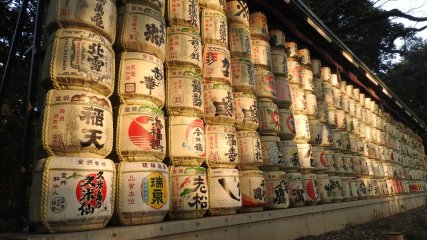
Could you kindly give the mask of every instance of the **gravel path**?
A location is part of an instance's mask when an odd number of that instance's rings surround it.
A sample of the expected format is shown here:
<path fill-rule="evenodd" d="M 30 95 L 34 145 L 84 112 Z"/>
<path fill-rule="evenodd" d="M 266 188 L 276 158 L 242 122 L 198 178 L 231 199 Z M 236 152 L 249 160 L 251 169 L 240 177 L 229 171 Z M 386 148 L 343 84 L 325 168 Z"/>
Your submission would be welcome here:
<path fill-rule="evenodd" d="M 419 208 L 415 209 L 383 219 L 378 220 L 370 223 L 359 225 L 354 225 L 348 224 L 345 229 L 317 236 L 310 236 L 297 239 L 300 240 L 354 240 L 374 240 L 378 239 L 385 240 L 387 239 L 387 233 L 394 232 L 400 232 L 404 234 L 406 240 L 427 240 L 427 223 L 425 218 L 425 214 L 427 211 L 427 205 Z"/>

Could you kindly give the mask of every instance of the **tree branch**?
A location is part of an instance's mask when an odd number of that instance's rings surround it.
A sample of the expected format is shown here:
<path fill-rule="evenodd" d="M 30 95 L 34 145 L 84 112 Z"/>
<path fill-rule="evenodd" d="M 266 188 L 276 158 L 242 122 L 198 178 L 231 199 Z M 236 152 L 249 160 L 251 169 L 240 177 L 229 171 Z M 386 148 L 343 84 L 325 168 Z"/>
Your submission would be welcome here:
<path fill-rule="evenodd" d="M 406 52 L 401 50 L 395 49 L 390 46 L 384 46 L 376 44 L 374 44 L 370 42 L 361 40 L 349 39 L 342 39 L 343 42 L 350 45 L 357 45 L 366 47 L 372 49 L 379 49 L 384 51 L 388 53 L 393 53 L 403 55 L 407 54 L 406 53 Z"/>

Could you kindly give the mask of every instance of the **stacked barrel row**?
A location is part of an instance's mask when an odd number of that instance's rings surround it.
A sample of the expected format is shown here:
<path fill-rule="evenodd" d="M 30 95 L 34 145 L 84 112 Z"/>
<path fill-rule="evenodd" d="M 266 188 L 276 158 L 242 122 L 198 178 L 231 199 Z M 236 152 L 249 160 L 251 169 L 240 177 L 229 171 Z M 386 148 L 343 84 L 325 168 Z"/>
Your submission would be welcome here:
<path fill-rule="evenodd" d="M 41 139 L 44 148 L 49 157 L 36 161 L 30 197 L 29 217 L 38 231 L 78 231 L 105 227 L 113 213 L 116 182 L 115 164 L 107 158 L 113 148 L 113 117 L 111 101 L 107 98 L 113 93 L 115 78 L 115 56 L 111 45 L 115 42 L 116 27 L 116 11 L 115 1 L 90 1 L 83 5 L 76 1 L 50 1 L 46 24 L 48 41 L 42 74 L 42 79 L 46 85 L 55 87 L 48 91 L 45 98 L 44 114 L 41 129 Z"/>

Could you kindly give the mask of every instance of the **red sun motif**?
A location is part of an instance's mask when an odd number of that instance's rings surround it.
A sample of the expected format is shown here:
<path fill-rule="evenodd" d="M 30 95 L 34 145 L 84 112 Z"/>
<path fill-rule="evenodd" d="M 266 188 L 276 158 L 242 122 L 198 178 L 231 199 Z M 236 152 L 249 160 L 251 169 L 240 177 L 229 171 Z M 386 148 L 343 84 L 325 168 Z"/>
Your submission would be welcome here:
<path fill-rule="evenodd" d="M 294 119 L 292 115 L 289 115 L 286 121 L 287 127 L 292 133 L 295 133 L 295 126 Z"/>
<path fill-rule="evenodd" d="M 93 173 L 88 175 L 84 178 L 78 182 L 75 192 L 77 201 L 81 204 L 81 209 L 79 208 L 83 216 L 83 212 L 87 213 L 93 213 L 94 209 L 97 208 L 99 209 L 105 201 L 107 193 L 107 185 L 105 180 L 103 176 L 103 171 L 98 173 Z"/>
<path fill-rule="evenodd" d="M 306 193 L 309 198 L 313 200 L 316 200 L 316 194 L 314 186 L 314 182 L 312 180 L 308 180 L 310 181 L 306 184 Z"/>
<path fill-rule="evenodd" d="M 132 121 L 129 126 L 128 131 L 128 135 L 131 142 L 138 147 L 143 149 L 146 150 L 151 150 L 150 143 L 153 137 L 152 136 L 149 131 L 147 131 L 144 127 L 145 124 L 146 126 L 149 122 L 150 118 L 146 116 L 140 116 Z"/>

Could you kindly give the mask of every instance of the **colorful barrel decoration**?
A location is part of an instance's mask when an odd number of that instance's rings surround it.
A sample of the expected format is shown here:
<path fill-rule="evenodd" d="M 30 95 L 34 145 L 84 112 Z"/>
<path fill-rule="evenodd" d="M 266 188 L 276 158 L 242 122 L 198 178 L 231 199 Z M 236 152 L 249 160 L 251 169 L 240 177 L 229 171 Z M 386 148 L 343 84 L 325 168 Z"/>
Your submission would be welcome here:
<path fill-rule="evenodd" d="M 309 143 L 313 145 L 318 145 L 322 143 L 322 125 L 319 120 L 315 119 L 309 119 L 309 124 L 308 122 L 310 134 L 310 138 L 308 142 Z"/>
<path fill-rule="evenodd" d="M 269 30 L 269 42 L 272 47 L 278 47 L 284 49 L 285 49 L 285 45 L 286 41 L 285 33 L 281 30 L 275 29 L 271 30 Z"/>
<path fill-rule="evenodd" d="M 294 114 L 306 114 L 306 108 L 307 110 L 306 101 L 303 95 L 305 95 L 303 90 L 296 84 L 290 84 L 291 104 L 291 108 Z"/>
<path fill-rule="evenodd" d="M 338 123 L 337 122 L 337 118 L 336 109 L 333 107 L 327 107 L 327 121 L 328 125 L 332 128 L 336 128 Z"/>
<path fill-rule="evenodd" d="M 165 75 L 163 69 L 163 62 L 155 56 L 148 54 L 137 52 L 122 52 L 120 60 L 120 63 L 118 79 L 118 94 L 122 103 L 133 104 L 138 104 L 145 101 L 151 101 L 157 105 L 157 107 L 162 108 L 165 101 Z"/>
<path fill-rule="evenodd" d="M 290 206 L 293 207 L 301 207 L 305 205 L 306 201 L 306 196 L 305 189 L 303 185 L 302 177 L 301 173 L 287 173 L 288 189 L 290 201 Z"/>
<path fill-rule="evenodd" d="M 185 116 L 202 117 L 204 112 L 203 91 L 201 75 L 197 73 L 196 69 L 193 67 L 168 67 L 166 76 L 167 90 L 166 107 L 167 113 L 171 116 Z"/>
<path fill-rule="evenodd" d="M 238 158 L 239 165 L 239 169 L 245 170 L 258 169 L 263 163 L 262 153 L 261 140 L 258 132 L 254 131 L 237 131 L 237 142 L 239 151 Z"/>
<path fill-rule="evenodd" d="M 194 117 L 178 116 L 170 116 L 168 120 L 168 155 L 169 157 L 175 165 L 198 166 L 205 161 L 206 154 L 205 133 L 204 123 L 203 120 Z"/>
<path fill-rule="evenodd" d="M 251 60 L 246 58 L 232 58 L 231 63 L 232 84 L 234 89 L 237 91 L 244 91 L 249 90 L 254 92 L 255 90 L 255 83 L 256 85 L 254 67 Z"/>
<path fill-rule="evenodd" d="M 256 130 L 259 126 L 258 114 L 257 101 L 255 96 L 253 93 L 245 92 L 234 92 L 234 107 L 235 123 L 237 130 Z"/>
<path fill-rule="evenodd" d="M 114 52 L 109 41 L 103 37 L 86 30 L 75 28 L 67 28 L 63 29 L 59 29 L 50 36 L 45 57 L 42 74 L 42 79 L 46 81 L 51 81 L 56 89 L 74 89 L 100 93 L 107 97 L 112 94 L 114 87 L 115 67 Z"/>
<path fill-rule="evenodd" d="M 274 75 L 270 71 L 261 69 L 256 67 L 255 72 L 255 81 L 256 85 L 255 92 L 256 96 L 261 100 L 266 101 L 271 101 L 271 102 L 275 101 L 277 97 L 275 81 Z"/>
<path fill-rule="evenodd" d="M 317 100 L 315 95 L 312 92 L 306 91 L 305 90 L 304 95 L 306 103 L 306 115 L 311 119 L 318 119 L 319 115 L 318 110 Z"/>
<path fill-rule="evenodd" d="M 299 143 L 305 143 L 309 141 L 310 139 L 310 129 L 308 119 L 306 115 L 296 114 L 294 114 L 295 132 L 295 141 Z"/>
<path fill-rule="evenodd" d="M 342 109 L 342 101 L 341 92 L 338 88 L 334 87 L 332 87 L 333 99 L 333 106 L 337 109 Z"/>
<path fill-rule="evenodd" d="M 116 148 L 120 161 L 138 161 L 161 162 L 166 155 L 166 145 L 165 122 L 163 110 L 157 108 L 141 105 L 132 105 L 124 104 L 120 106 L 118 118 L 118 123 L 116 139 Z"/>
<path fill-rule="evenodd" d="M 351 85 L 347 84 L 346 87 L 346 96 L 350 98 L 351 99 L 353 99 L 353 95 L 352 94 L 354 87 L 355 86 Z"/>
<path fill-rule="evenodd" d="M 272 68 L 272 54 L 270 44 L 265 40 L 257 39 L 253 39 L 252 37 L 251 41 L 252 45 L 251 46 L 251 53 L 253 64 L 257 67 L 259 67 L 267 70 L 271 70 Z"/>
<path fill-rule="evenodd" d="M 240 189 L 242 197 L 242 208 L 241 210 L 245 212 L 262 211 L 266 201 L 265 182 L 263 172 L 259 170 L 239 170 Z"/>
<path fill-rule="evenodd" d="M 298 59 L 299 58 L 298 53 L 298 46 L 296 42 L 286 42 L 285 45 L 285 47 L 288 59 L 290 59 L 299 62 Z"/>
<path fill-rule="evenodd" d="M 318 59 L 312 59 L 310 60 L 311 62 L 311 67 L 313 74 L 314 77 L 320 80 L 320 78 L 321 74 L 320 76 L 321 61 Z"/>
<path fill-rule="evenodd" d="M 246 1 L 238 0 L 231 0 L 226 2 L 226 12 L 227 18 L 229 22 L 237 23 L 241 24 L 246 27 L 249 28 L 249 9 L 248 5 Z"/>
<path fill-rule="evenodd" d="M 322 135 L 321 146 L 326 147 L 330 147 L 332 144 L 332 139 L 331 130 L 327 124 L 321 123 L 322 129 Z"/>
<path fill-rule="evenodd" d="M 200 32 L 199 6 L 198 0 L 168 0 L 166 18 L 169 26 L 187 26 L 193 28 L 195 31 Z"/>
<path fill-rule="evenodd" d="M 314 168 L 314 160 L 312 156 L 312 149 L 310 144 L 297 143 L 298 155 L 300 157 L 298 157 L 300 164 L 300 169 L 304 171 L 309 170 Z"/>
<path fill-rule="evenodd" d="M 115 194 L 115 167 L 113 161 L 108 159 L 84 157 L 51 157 L 36 161 L 30 193 L 29 219 L 38 232 L 60 232 L 83 231 L 102 228 L 107 224 L 113 213 Z"/>
<path fill-rule="evenodd" d="M 320 77 L 321 81 L 325 82 L 330 83 L 331 77 L 331 71 L 329 67 L 321 67 L 320 70 Z"/>
<path fill-rule="evenodd" d="M 301 81 L 302 87 L 303 90 L 312 92 L 314 91 L 313 74 L 311 70 L 307 68 L 303 67 L 305 68 L 301 68 L 301 74 L 300 72 L 301 77 Z"/>
<path fill-rule="evenodd" d="M 213 9 L 221 12 L 225 12 L 226 5 L 225 1 L 219 0 L 199 0 L 199 6 L 203 9 Z"/>
<path fill-rule="evenodd" d="M 203 52 L 203 69 L 202 74 L 204 82 L 223 82 L 227 84 L 231 84 L 231 65 L 230 67 L 231 61 L 230 54 L 229 50 L 225 47 L 219 45 L 211 44 L 205 44 Z"/>
<path fill-rule="evenodd" d="M 295 137 L 295 125 L 293 115 L 291 110 L 289 109 L 282 109 L 282 108 L 278 110 L 280 111 L 279 112 L 280 130 L 278 134 L 279 137 L 283 140 L 293 140 Z"/>
<path fill-rule="evenodd" d="M 170 169 L 170 202 L 171 200 L 169 215 L 172 219 L 191 219 L 203 217 L 206 212 L 209 208 L 209 197 L 210 195 L 207 175 L 205 167 L 189 166 L 172 166 Z"/>
<path fill-rule="evenodd" d="M 189 66 L 189 65 L 194 67 L 198 73 L 201 72 L 203 66 L 202 51 L 202 45 L 200 35 L 197 31 L 189 27 L 176 26 L 167 28 L 167 43 L 166 47 L 167 51 L 166 58 L 166 66 L 179 66 L 177 67 Z"/>
<path fill-rule="evenodd" d="M 326 82 L 324 82 L 323 87 L 323 96 L 324 102 L 325 102 L 327 106 L 333 107 L 334 105 L 334 99 L 333 92 L 332 88 L 330 84 Z"/>
<path fill-rule="evenodd" d="M 328 203 L 332 202 L 333 199 L 331 185 L 328 174 L 317 174 L 317 179 L 318 187 L 320 198 L 320 203 Z"/>
<path fill-rule="evenodd" d="M 261 136 L 261 144 L 262 154 L 263 164 L 263 168 L 269 170 L 279 170 L 282 166 L 283 168 L 283 162 L 282 153 L 279 148 L 280 138 L 279 138 L 275 136 Z"/>
<path fill-rule="evenodd" d="M 333 150 L 325 149 L 324 153 L 328 163 L 328 168 L 325 172 L 331 174 L 336 172 L 335 157 L 334 151 Z"/>
<path fill-rule="evenodd" d="M 237 138 L 236 131 L 234 127 L 229 125 L 205 125 L 206 137 L 206 162 L 210 168 L 235 168 L 238 163 L 238 152 Z"/>
<path fill-rule="evenodd" d="M 234 114 L 234 99 L 232 91 L 232 88 L 228 85 L 220 83 L 203 83 L 204 91 L 203 89 L 204 99 L 204 118 L 207 124 L 234 123 L 235 119 Z"/>
<path fill-rule="evenodd" d="M 201 35 L 203 43 L 211 43 L 219 45 L 228 48 L 228 31 L 227 18 L 223 11 L 219 11 L 214 9 L 209 8 L 205 8 L 201 10 Z M 204 0 L 199 0 L 199 5 L 202 1 Z"/>
<path fill-rule="evenodd" d="M 242 198 L 240 189 L 239 172 L 237 169 L 226 169 L 222 168 L 218 169 L 209 168 L 208 173 L 209 199 L 209 207 L 210 205 L 209 213 L 212 215 L 223 215 L 236 214 L 238 209 L 242 207 Z"/>
<path fill-rule="evenodd" d="M 118 9 L 118 18 L 117 45 L 123 50 L 141 52 L 143 52 L 154 55 L 158 58 L 163 61 L 165 60 L 166 38 L 166 33 L 165 20 L 161 13 L 150 7 L 137 4 L 130 3 Z"/>
<path fill-rule="evenodd" d="M 305 205 L 316 205 L 320 200 L 320 194 L 318 186 L 316 174 L 310 174 L 312 173 L 308 174 L 302 174 L 303 184 L 303 185 L 305 189 L 306 201 Z"/>
<path fill-rule="evenodd" d="M 267 18 L 265 14 L 261 12 L 253 12 L 249 14 L 249 24 L 251 35 L 254 38 L 258 38 L 262 39 L 266 41 L 268 40 L 268 31 Z"/>
<path fill-rule="evenodd" d="M 281 141 L 279 145 L 280 150 L 282 154 L 284 169 L 288 170 L 292 170 L 300 168 L 300 164 L 298 150 L 297 145 L 295 141 Z"/>
<path fill-rule="evenodd" d="M 271 135 L 275 135 L 279 132 L 280 128 L 279 121 L 279 115 L 277 105 L 271 102 L 267 102 L 262 101 L 258 102 L 259 118 L 259 130 L 260 134 Z"/>
<path fill-rule="evenodd" d="M 272 61 L 272 72 L 276 75 L 278 75 L 286 77 L 287 73 L 288 75 L 287 64 L 287 57 L 286 52 L 283 48 L 279 47 L 272 47 L 272 51 L 271 55 Z"/>
<path fill-rule="evenodd" d="M 300 65 L 297 61 L 290 58 L 288 58 L 287 61 L 287 68 L 288 78 L 288 82 L 292 84 L 292 83 L 299 84 L 301 83 L 301 74 L 300 76 L 301 69 Z"/>
<path fill-rule="evenodd" d="M 316 78 L 313 78 L 314 90 L 314 94 L 315 94 L 317 99 L 323 101 L 325 96 L 323 89 L 324 87 L 324 82 Z"/>
<path fill-rule="evenodd" d="M 249 29 L 245 26 L 237 23 L 229 23 L 229 49 L 232 57 L 238 57 L 251 58 L 251 38 Z"/>
<path fill-rule="evenodd" d="M 46 25 L 49 32 L 52 32 L 60 28 L 75 27 L 83 28 L 97 33 L 107 38 L 110 42 L 114 43 L 116 34 L 117 8 L 116 10 L 115 0 L 93 1 L 88 1 L 83 3 L 79 0 L 58 0 L 56 1 L 51 1 L 48 10 Z"/>
<path fill-rule="evenodd" d="M 305 66 L 310 67 L 311 61 L 310 54 L 309 50 L 304 48 L 305 49 L 299 49 L 297 52 L 298 58 L 300 63 Z"/>
<path fill-rule="evenodd" d="M 287 108 L 287 109 L 291 106 L 292 102 L 292 101 L 289 82 L 287 81 L 285 77 L 279 75 L 275 75 L 274 78 L 275 82 L 276 96 L 276 102 L 279 108 Z"/>
<path fill-rule="evenodd" d="M 141 162 L 121 162 L 118 167 L 117 180 L 116 211 L 121 225 L 135 225 L 160 222 L 164 219 L 169 208 L 169 201 L 170 197 L 169 174 L 167 166 L 163 163 Z"/>
<path fill-rule="evenodd" d="M 283 209 L 288 208 L 290 204 L 289 200 L 288 187 L 287 180 L 285 172 L 281 171 L 265 171 L 264 174 L 265 183 L 266 199 L 266 203 L 265 207 L 269 209 Z"/>
<path fill-rule="evenodd" d="M 42 130 L 42 140 L 43 146 L 49 155 L 83 157 L 105 157 L 111 152 L 113 143 L 113 122 L 111 102 L 107 98 L 98 94 L 76 90 L 56 90 L 52 89 L 47 93 L 46 98 Z"/>
<path fill-rule="evenodd" d="M 350 192 L 352 199 L 353 200 L 357 200 L 359 197 L 359 192 L 357 186 L 357 182 L 356 178 L 350 178 Z"/>
<path fill-rule="evenodd" d="M 326 171 L 328 169 L 328 165 L 327 158 L 324 151 L 324 148 L 320 146 L 312 146 L 312 154 L 314 169 L 315 171 L 322 172 Z"/>
<path fill-rule="evenodd" d="M 357 178 L 357 183 L 358 193 L 359 199 L 363 199 L 366 198 L 368 193 L 367 186 L 366 187 L 364 180 L 363 182 L 363 178 Z"/>
<path fill-rule="evenodd" d="M 336 112 L 336 117 L 337 115 L 336 121 L 337 119 L 337 124 L 336 128 L 340 130 L 345 131 L 347 129 L 347 125 L 346 116 L 344 110 L 340 109 L 337 109 Z"/>
<path fill-rule="evenodd" d="M 339 202 L 343 200 L 343 193 L 341 177 L 337 176 L 331 176 L 329 177 L 330 181 L 330 184 L 333 201 L 334 202 Z"/>
<path fill-rule="evenodd" d="M 342 187 L 343 197 L 343 201 L 350 201 L 352 198 L 350 186 L 350 177 L 343 176 L 342 178 L 341 176 Z"/>
<path fill-rule="evenodd" d="M 124 4 L 133 3 L 151 7 L 158 11 L 163 15 L 165 14 L 165 10 L 167 3 L 166 5 L 166 0 L 154 0 L 156 1 L 150 0 L 122 0 L 119 2 L 122 2 Z M 170 3 L 169 1 L 168 3 Z"/>
<path fill-rule="evenodd" d="M 337 74 L 331 74 L 330 78 L 330 82 L 331 86 L 335 88 L 340 89 L 340 84 L 339 79 Z"/>

